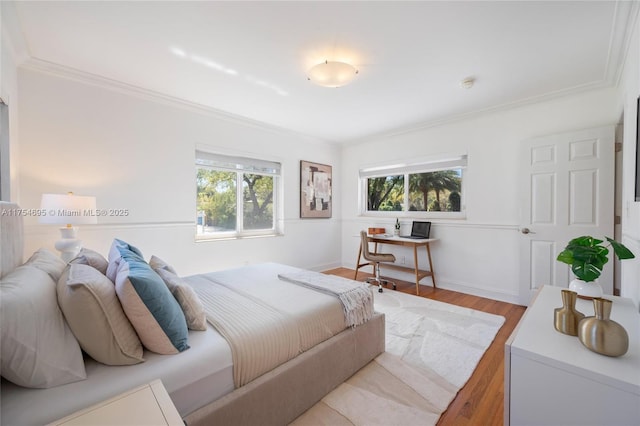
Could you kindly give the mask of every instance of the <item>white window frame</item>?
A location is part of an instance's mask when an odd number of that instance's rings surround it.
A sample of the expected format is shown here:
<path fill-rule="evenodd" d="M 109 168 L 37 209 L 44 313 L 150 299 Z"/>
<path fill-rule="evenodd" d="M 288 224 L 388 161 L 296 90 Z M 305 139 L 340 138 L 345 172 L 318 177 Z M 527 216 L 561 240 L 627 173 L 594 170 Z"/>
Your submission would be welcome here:
<path fill-rule="evenodd" d="M 466 186 L 466 171 L 468 163 L 468 154 L 456 154 L 431 157 L 410 162 L 395 162 L 391 164 L 386 164 L 364 167 L 359 170 L 359 210 L 361 216 L 382 217 L 405 217 L 432 219 L 466 219 L 466 204 L 465 200 Z M 409 175 L 413 174 L 446 170 L 456 170 L 461 169 L 461 211 L 457 212 L 427 211 L 409 211 Z M 391 176 L 404 175 L 404 198 L 402 211 L 378 211 L 368 210 L 367 189 L 367 182 L 368 178 Z"/>
<path fill-rule="evenodd" d="M 283 206 L 281 168 L 280 162 L 209 152 L 197 148 L 195 162 L 196 170 L 205 169 L 236 173 L 236 231 L 206 233 L 200 234 L 197 228 L 198 215 L 196 198 L 195 214 L 196 234 L 196 241 L 201 241 L 266 236 L 275 236 L 283 234 L 283 223 L 282 216 Z M 273 220 L 271 229 L 249 230 L 244 229 L 243 177 L 244 173 L 265 175 L 273 178 L 273 197 L 272 202 Z"/>

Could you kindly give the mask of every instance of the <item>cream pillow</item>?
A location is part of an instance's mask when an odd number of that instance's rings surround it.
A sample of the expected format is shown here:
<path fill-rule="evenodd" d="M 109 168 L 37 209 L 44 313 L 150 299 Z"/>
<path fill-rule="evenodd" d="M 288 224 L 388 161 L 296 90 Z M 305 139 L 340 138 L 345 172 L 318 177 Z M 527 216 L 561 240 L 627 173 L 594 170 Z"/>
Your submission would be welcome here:
<path fill-rule="evenodd" d="M 99 271 L 104 275 L 106 275 L 108 264 L 108 260 L 99 253 L 95 251 L 86 248 L 82 248 L 80 252 L 70 263 L 76 263 L 83 264 L 91 266 Z"/>
<path fill-rule="evenodd" d="M 164 261 L 154 255 L 152 255 L 149 261 L 149 265 L 155 270 L 159 269 L 163 269 L 173 273 L 173 274 L 177 275 L 177 273 L 175 269 Z"/>
<path fill-rule="evenodd" d="M 206 314 L 203 305 L 192 287 L 175 274 L 166 269 L 159 268 L 155 270 L 165 283 L 179 304 L 184 314 L 189 329 L 201 331 L 206 330 Z"/>
<path fill-rule="evenodd" d="M 48 388 L 86 379 L 84 361 L 80 347 L 59 309 L 56 294 L 56 284 L 48 273 L 32 265 L 27 264 L 17 268 L 5 276 L 0 282 L 0 332 L 1 336 L 0 351 L 0 370 L 3 377 L 20 386 L 32 388 Z"/>
<path fill-rule="evenodd" d="M 64 271 L 57 285 L 58 304 L 62 310 L 69 325 L 83 350 L 95 360 L 108 365 L 130 365 L 139 363 L 143 361 L 143 349 L 140 341 L 134 329 L 127 318 L 116 294 L 114 285 L 107 277 L 91 266 L 83 264 L 70 264 L 68 268 Z"/>

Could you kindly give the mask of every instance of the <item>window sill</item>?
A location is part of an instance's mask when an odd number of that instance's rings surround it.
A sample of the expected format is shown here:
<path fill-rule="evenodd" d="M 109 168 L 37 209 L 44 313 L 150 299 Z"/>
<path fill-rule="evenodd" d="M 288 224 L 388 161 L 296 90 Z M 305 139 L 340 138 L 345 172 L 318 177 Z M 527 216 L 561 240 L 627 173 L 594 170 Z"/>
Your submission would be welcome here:
<path fill-rule="evenodd" d="M 281 237 L 285 235 L 282 233 L 269 233 L 271 234 L 248 235 L 239 235 L 227 236 L 229 235 L 221 236 L 195 236 L 195 242 L 198 243 L 208 242 L 223 241 L 242 240 L 251 239 L 266 238 L 273 237 Z"/>
<path fill-rule="evenodd" d="M 466 212 L 452 212 L 448 213 L 444 212 L 397 212 L 399 211 L 393 212 L 386 211 L 382 212 L 367 212 L 359 214 L 359 217 L 376 218 L 397 218 L 407 220 L 467 220 Z"/>

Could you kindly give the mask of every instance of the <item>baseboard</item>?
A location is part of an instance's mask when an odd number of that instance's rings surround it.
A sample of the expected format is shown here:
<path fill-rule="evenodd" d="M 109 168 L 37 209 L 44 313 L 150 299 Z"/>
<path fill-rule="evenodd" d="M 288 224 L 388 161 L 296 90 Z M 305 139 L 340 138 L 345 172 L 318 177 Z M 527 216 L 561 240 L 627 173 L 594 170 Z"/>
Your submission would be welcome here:
<path fill-rule="evenodd" d="M 304 269 L 308 269 L 313 271 L 320 272 L 338 268 L 343 267 L 342 263 L 340 262 L 332 262 L 326 264 L 311 266 L 304 267 Z"/>
<path fill-rule="evenodd" d="M 490 299 L 515 304 L 519 304 L 519 298 L 517 294 L 506 292 L 482 288 L 476 285 L 467 283 L 454 282 L 438 274 L 437 279 L 437 288 L 440 288 Z M 403 281 L 412 282 L 412 278 L 410 274 L 405 274 L 391 270 L 384 271 L 384 276 L 401 280 Z M 431 286 L 430 276 L 421 280 L 421 285 Z M 354 269 L 350 266 L 341 265 L 342 268 Z M 365 271 L 363 272 L 370 272 L 370 268 Z"/>
<path fill-rule="evenodd" d="M 440 288 L 458 292 L 491 299 L 514 304 L 520 304 L 518 296 L 510 293 L 484 289 L 474 286 L 449 282 L 438 277 L 437 287 Z"/>

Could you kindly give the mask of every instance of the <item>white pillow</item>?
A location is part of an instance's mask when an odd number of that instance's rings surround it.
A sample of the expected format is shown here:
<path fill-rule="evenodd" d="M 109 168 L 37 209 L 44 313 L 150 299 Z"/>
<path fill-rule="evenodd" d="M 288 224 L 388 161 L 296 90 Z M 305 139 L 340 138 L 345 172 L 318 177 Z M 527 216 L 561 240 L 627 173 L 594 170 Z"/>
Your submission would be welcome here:
<path fill-rule="evenodd" d="M 35 267 L 48 273 L 56 283 L 58 281 L 66 266 L 66 262 L 64 261 L 58 256 L 52 252 L 44 248 L 39 248 L 25 263 L 25 265 L 30 265 Z"/>
<path fill-rule="evenodd" d="M 0 371 L 3 377 L 20 386 L 32 388 L 48 388 L 85 379 L 86 375 L 82 353 L 79 345 L 66 322 L 58 306 L 55 282 L 47 272 L 32 265 L 26 264 L 6 275 L 0 282 L 0 339 Z"/>

